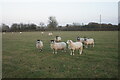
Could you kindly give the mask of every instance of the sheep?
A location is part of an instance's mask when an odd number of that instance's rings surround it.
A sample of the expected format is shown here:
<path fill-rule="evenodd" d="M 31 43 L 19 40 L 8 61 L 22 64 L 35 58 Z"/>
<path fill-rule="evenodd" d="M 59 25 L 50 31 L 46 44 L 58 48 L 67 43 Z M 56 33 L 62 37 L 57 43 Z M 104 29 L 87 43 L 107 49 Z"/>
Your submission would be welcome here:
<path fill-rule="evenodd" d="M 36 48 L 40 50 L 41 52 L 43 47 L 43 42 L 42 41 L 38 39 L 36 42 Z"/>
<path fill-rule="evenodd" d="M 44 32 L 41 32 L 41 34 L 44 34 Z"/>
<path fill-rule="evenodd" d="M 55 40 L 51 40 L 51 44 L 50 45 L 51 49 L 53 49 L 53 54 L 57 54 L 57 50 L 65 50 L 66 52 L 66 43 L 64 42 L 55 42 Z"/>
<path fill-rule="evenodd" d="M 3 34 L 6 34 L 4 31 Z"/>
<path fill-rule="evenodd" d="M 87 49 L 88 47 L 88 45 L 92 45 L 93 48 L 94 46 L 94 39 L 92 38 L 85 38 L 83 43 Z"/>
<path fill-rule="evenodd" d="M 47 34 L 50 36 L 54 35 L 53 34 L 52 32 Z"/>
<path fill-rule="evenodd" d="M 61 41 L 61 37 L 59 36 L 57 36 L 53 39 L 57 42 L 60 42 Z"/>
<path fill-rule="evenodd" d="M 77 41 L 79 41 L 83 43 L 85 38 L 86 37 L 83 38 L 77 37 Z"/>
<path fill-rule="evenodd" d="M 20 34 L 22 33 L 21 31 Z"/>
<path fill-rule="evenodd" d="M 83 50 L 83 46 L 82 42 L 74 42 L 71 40 L 67 40 L 68 48 L 68 49 L 72 50 L 71 51 L 70 55 L 74 55 L 74 51 L 77 50 L 79 50 L 80 55 L 81 55 Z"/>

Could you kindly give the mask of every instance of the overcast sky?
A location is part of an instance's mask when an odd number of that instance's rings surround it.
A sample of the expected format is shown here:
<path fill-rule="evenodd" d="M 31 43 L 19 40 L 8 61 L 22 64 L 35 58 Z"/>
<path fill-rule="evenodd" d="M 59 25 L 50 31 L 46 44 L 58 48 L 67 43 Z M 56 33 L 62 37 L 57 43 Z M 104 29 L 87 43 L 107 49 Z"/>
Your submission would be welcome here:
<path fill-rule="evenodd" d="M 26 23 L 33 23 L 38 24 L 41 22 L 45 22 L 43 23 L 48 24 L 48 17 L 51 16 L 55 16 L 60 26 L 61 25 L 70 24 L 74 22 L 82 24 L 80 23 L 82 23 L 86 24 L 90 22 L 98 22 L 100 21 L 99 17 L 101 13 L 102 19 L 102 23 L 107 23 L 118 24 L 118 1 L 120 0 L 0 0 L 0 6 L 1 4 L 0 11 L 0 18 L 0 23 L 4 23 L 10 25 L 13 23 L 21 23 L 19 22 Z"/>

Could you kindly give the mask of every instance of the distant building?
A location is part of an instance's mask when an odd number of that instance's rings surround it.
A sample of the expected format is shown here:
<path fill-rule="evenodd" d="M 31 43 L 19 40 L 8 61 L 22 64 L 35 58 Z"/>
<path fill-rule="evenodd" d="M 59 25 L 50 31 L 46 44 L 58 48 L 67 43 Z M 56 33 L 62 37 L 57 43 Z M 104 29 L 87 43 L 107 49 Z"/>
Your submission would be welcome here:
<path fill-rule="evenodd" d="M 118 23 L 120 26 L 120 0 L 118 3 Z"/>

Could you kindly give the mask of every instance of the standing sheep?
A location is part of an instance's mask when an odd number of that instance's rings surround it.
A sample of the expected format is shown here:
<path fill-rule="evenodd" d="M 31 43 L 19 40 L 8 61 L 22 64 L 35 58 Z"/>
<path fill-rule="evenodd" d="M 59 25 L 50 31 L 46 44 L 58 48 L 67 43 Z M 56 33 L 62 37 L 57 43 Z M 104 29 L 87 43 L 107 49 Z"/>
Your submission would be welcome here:
<path fill-rule="evenodd" d="M 22 33 L 21 31 L 20 34 Z"/>
<path fill-rule="evenodd" d="M 41 52 L 43 47 L 43 42 L 41 40 L 37 40 L 36 43 L 36 48 L 40 50 Z"/>
<path fill-rule="evenodd" d="M 92 45 L 93 48 L 94 46 L 94 39 L 92 38 L 85 38 L 83 43 L 86 48 L 88 48 L 88 45 Z"/>
<path fill-rule="evenodd" d="M 77 41 L 84 42 L 84 38 L 77 37 Z"/>
<path fill-rule="evenodd" d="M 42 36 L 44 33 L 45 32 L 41 32 Z"/>
<path fill-rule="evenodd" d="M 61 37 L 59 36 L 57 36 L 53 39 L 57 42 L 60 42 L 61 41 Z"/>
<path fill-rule="evenodd" d="M 81 55 L 83 50 L 83 46 L 82 42 L 74 42 L 71 40 L 69 40 L 67 41 L 68 47 L 71 51 L 71 54 L 69 55 L 74 55 L 74 51 L 77 50 L 79 50 L 79 52 Z"/>
<path fill-rule="evenodd" d="M 55 40 L 51 40 L 51 44 L 50 45 L 51 49 L 53 49 L 53 54 L 57 54 L 57 50 L 66 50 L 66 43 L 64 42 L 55 42 Z"/>
<path fill-rule="evenodd" d="M 51 32 L 47 34 L 50 36 L 52 36 L 54 34 Z"/>

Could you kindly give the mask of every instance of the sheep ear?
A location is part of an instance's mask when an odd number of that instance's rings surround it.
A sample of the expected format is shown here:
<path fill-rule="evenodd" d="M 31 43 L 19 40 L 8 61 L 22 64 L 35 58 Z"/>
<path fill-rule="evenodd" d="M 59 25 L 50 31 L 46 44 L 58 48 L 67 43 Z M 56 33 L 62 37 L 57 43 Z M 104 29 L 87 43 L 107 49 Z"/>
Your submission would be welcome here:
<path fill-rule="evenodd" d="M 69 41 L 68 39 L 66 43 L 69 43 Z"/>
<path fill-rule="evenodd" d="M 36 41 L 41 41 L 39 39 Z"/>

